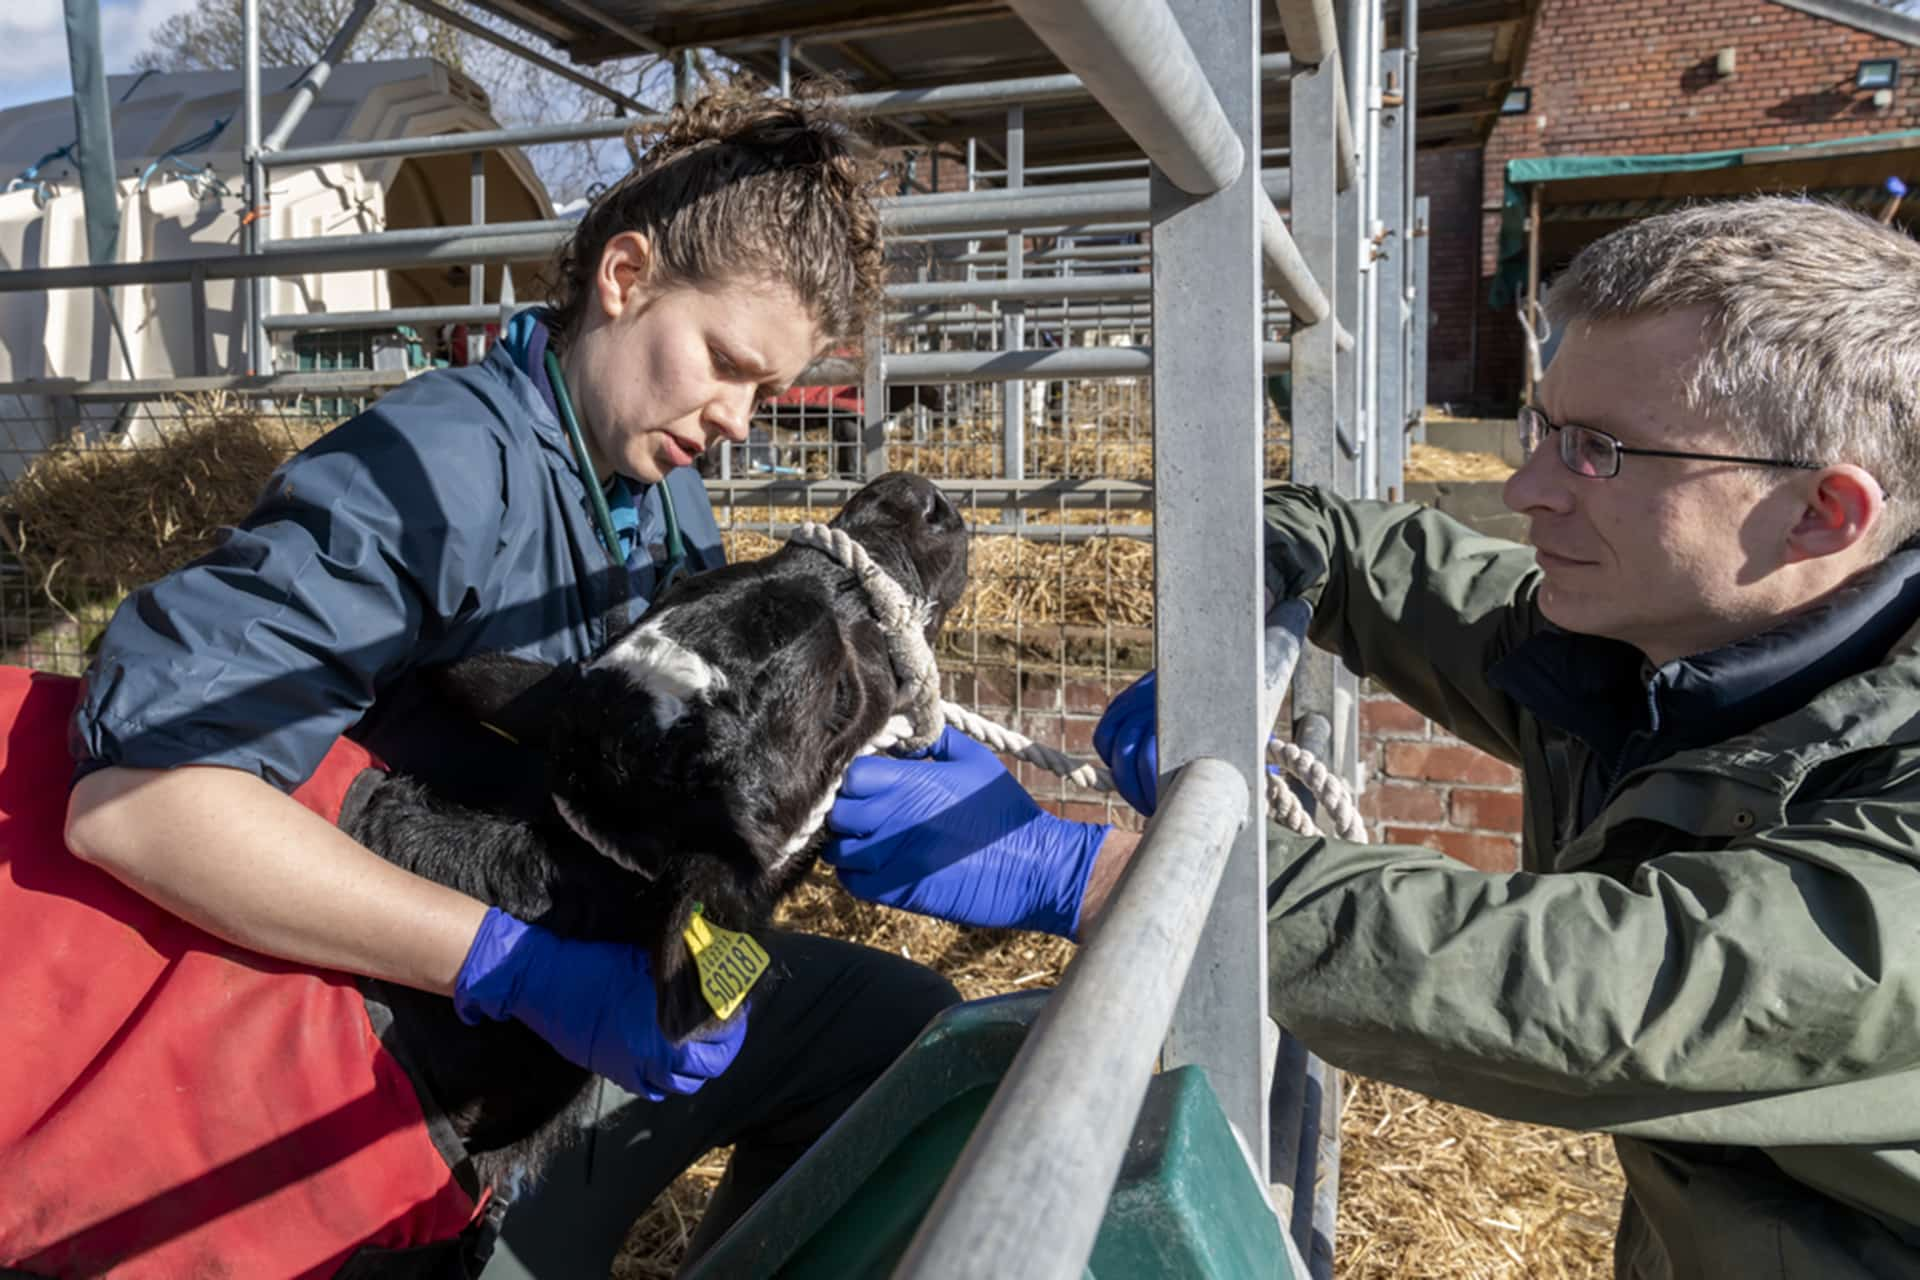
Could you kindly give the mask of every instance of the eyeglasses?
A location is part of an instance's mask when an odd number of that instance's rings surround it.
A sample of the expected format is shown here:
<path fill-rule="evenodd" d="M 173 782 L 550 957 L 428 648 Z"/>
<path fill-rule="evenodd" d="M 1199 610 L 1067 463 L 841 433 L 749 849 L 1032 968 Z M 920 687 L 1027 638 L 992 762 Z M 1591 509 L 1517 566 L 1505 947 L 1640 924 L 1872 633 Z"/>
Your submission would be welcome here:
<path fill-rule="evenodd" d="M 1609 433 L 1590 427 L 1552 422 L 1538 406 L 1526 405 L 1520 410 L 1517 422 L 1520 443 L 1524 456 L 1530 459 L 1551 432 L 1559 432 L 1559 457 L 1568 470 L 1582 477 L 1606 479 L 1619 475 L 1621 455 L 1634 455 L 1718 461 L 1750 466 L 1819 470 L 1828 464 L 1818 462 L 1627 447 Z"/>

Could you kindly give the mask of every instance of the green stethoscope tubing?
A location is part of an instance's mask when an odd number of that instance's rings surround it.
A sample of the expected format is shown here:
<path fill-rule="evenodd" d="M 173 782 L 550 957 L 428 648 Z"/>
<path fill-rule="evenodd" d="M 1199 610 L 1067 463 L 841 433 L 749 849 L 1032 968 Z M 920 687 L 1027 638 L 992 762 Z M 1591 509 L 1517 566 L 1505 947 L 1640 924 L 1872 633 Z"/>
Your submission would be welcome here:
<path fill-rule="evenodd" d="M 544 352 L 544 366 L 555 395 L 556 403 L 574 453 L 577 470 L 588 493 L 596 525 L 606 549 L 616 564 L 625 563 L 603 490 L 596 474 L 557 358 L 550 348 Z M 662 581 L 671 582 L 685 562 L 686 554 L 671 490 L 663 478 L 658 486 L 665 529 L 666 570 Z"/>

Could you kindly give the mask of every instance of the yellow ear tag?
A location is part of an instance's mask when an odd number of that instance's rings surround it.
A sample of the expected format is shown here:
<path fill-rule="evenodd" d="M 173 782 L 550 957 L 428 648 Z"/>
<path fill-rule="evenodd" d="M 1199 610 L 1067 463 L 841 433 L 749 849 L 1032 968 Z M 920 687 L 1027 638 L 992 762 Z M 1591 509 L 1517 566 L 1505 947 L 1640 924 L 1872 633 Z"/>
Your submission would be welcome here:
<path fill-rule="evenodd" d="M 702 916 L 700 904 L 695 904 L 694 912 L 683 935 L 695 962 L 703 996 L 718 1018 L 725 1020 L 738 1008 L 758 978 L 771 965 L 767 952 L 750 936 L 713 925 Z"/>

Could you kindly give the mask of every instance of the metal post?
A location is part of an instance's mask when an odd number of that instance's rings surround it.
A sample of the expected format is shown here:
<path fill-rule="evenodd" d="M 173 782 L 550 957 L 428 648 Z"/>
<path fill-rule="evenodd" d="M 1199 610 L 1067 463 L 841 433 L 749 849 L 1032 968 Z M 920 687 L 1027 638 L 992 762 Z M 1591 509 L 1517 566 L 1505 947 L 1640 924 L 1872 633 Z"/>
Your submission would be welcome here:
<path fill-rule="evenodd" d="M 1356 156 L 1356 179 L 1337 193 L 1336 212 L 1342 261 L 1348 264 L 1339 274 L 1335 285 L 1337 317 L 1355 338 L 1353 346 L 1338 352 L 1336 382 L 1339 395 L 1338 421 L 1352 450 L 1342 448 L 1332 486 L 1341 495 L 1353 496 L 1364 492 L 1361 452 L 1366 438 L 1361 393 L 1361 363 L 1368 341 L 1367 318 L 1363 310 L 1363 282 L 1368 250 L 1363 237 L 1363 211 L 1367 178 L 1364 163 Z M 1358 35 L 1356 19 L 1371 0 L 1343 0 L 1340 59 L 1344 71 L 1357 65 L 1347 40 Z M 1364 105 L 1364 88 L 1348 81 L 1348 102 Z M 1365 132 L 1356 125 L 1347 132 L 1345 145 L 1357 147 Z"/>
<path fill-rule="evenodd" d="M 1416 200 L 1412 239 L 1412 283 L 1409 289 L 1410 304 L 1412 308 L 1409 411 L 1413 425 L 1409 435 L 1410 440 L 1424 442 L 1426 438 L 1426 414 L 1428 389 L 1429 329 L 1432 308 L 1429 272 L 1430 226 L 1430 204 L 1428 196 L 1421 196 Z"/>
<path fill-rule="evenodd" d="M 1251 166 L 1211 198 L 1195 199 L 1157 165 L 1153 175 L 1153 398 L 1156 555 L 1155 612 L 1161 766 L 1164 774 L 1201 755 L 1221 758 L 1243 773 L 1252 799 L 1165 1044 L 1165 1065 L 1205 1064 L 1223 1107 L 1263 1177 L 1269 1165 L 1263 1040 L 1266 1015 L 1265 830 L 1262 813 L 1266 728 L 1261 722 L 1263 560 L 1260 509 L 1263 470 L 1260 305 L 1260 206 L 1268 201 Z M 1176 0 L 1184 46 L 1191 49 L 1242 154 L 1258 155 L 1257 0 Z"/>
<path fill-rule="evenodd" d="M 1189 40 L 1165 0 L 1011 0 L 1011 6 L 1028 26 L 1084 82 L 1088 90 L 1181 190 L 1203 195 L 1221 189 L 1236 177 L 1250 154 L 1216 96 Z"/>
<path fill-rule="evenodd" d="M 1301 42 L 1320 54 L 1317 67 L 1296 59 L 1291 78 L 1292 234 L 1308 271 L 1331 286 L 1339 277 L 1338 111 L 1342 110 L 1337 50 L 1326 41 Z M 1340 403 L 1336 316 L 1331 311 L 1316 324 L 1295 315 L 1291 330 L 1291 478 L 1294 483 L 1336 489 L 1341 461 L 1337 431 Z M 1318 1148 L 1317 1117 L 1309 1106 L 1308 1052 L 1292 1035 L 1279 1033 L 1269 1089 L 1270 1184 L 1274 1199 L 1303 1253 L 1312 1246 L 1311 1215 L 1301 1216 L 1313 1197 Z M 1332 726 L 1336 660 L 1318 649 L 1300 656 L 1293 684 L 1294 740 L 1304 742 L 1303 725 Z M 1292 25 L 1288 27 L 1289 46 L 1295 43 Z"/>
<path fill-rule="evenodd" d="M 1366 71 L 1362 96 L 1367 120 L 1362 144 L 1365 154 L 1367 179 L 1364 184 L 1363 227 L 1367 242 L 1360 261 L 1363 277 L 1363 308 L 1368 333 L 1365 345 L 1361 348 L 1362 410 L 1366 443 L 1362 448 L 1363 477 L 1359 497 L 1379 497 L 1382 430 L 1379 409 L 1380 349 L 1379 305 L 1381 250 L 1380 195 L 1381 173 L 1380 121 L 1382 105 L 1381 59 L 1384 21 L 1381 0 L 1366 0 L 1362 52 Z"/>
<path fill-rule="evenodd" d="M 1379 479 L 1381 497 L 1396 501 L 1403 497 L 1406 448 L 1406 377 L 1408 310 L 1405 291 L 1409 259 L 1407 228 L 1403 220 L 1408 176 L 1403 138 L 1409 123 L 1399 91 L 1405 84 L 1405 52 L 1396 48 L 1384 54 L 1386 93 L 1380 117 L 1380 209 L 1383 222 L 1382 254 L 1377 264 L 1377 332 L 1379 337 L 1377 405 L 1380 448 Z"/>
<path fill-rule="evenodd" d="M 1015 380 L 1004 383 L 1002 390 L 1003 474 L 1010 479 L 1024 479 L 1025 382 Z M 1012 106 L 1007 111 L 1006 153 L 1007 159 L 1005 185 L 1009 193 L 1024 188 L 1024 107 Z M 1003 350 L 1009 352 L 1023 350 L 1026 338 L 1024 303 L 1009 302 L 1003 310 Z M 1006 238 L 1006 280 L 1019 281 L 1024 273 L 1024 231 L 1016 227 Z M 1015 512 L 1009 516 L 1017 522 L 1025 513 Z"/>
<path fill-rule="evenodd" d="M 318 58 L 302 75 L 280 117 L 261 145 L 265 151 L 275 151 L 283 147 L 323 90 L 335 65 L 345 58 L 359 32 L 379 0 L 357 0 Z"/>
<path fill-rule="evenodd" d="M 1415 331 L 1422 328 L 1417 313 L 1424 308 L 1425 286 L 1420 259 L 1425 250 L 1421 220 L 1415 215 L 1419 203 L 1417 170 L 1419 50 L 1418 4 L 1402 5 L 1402 44 L 1404 56 L 1402 103 L 1405 182 L 1401 224 L 1406 236 L 1403 270 L 1407 320 L 1405 379 L 1403 397 L 1403 454 L 1413 440 L 1424 440 L 1424 388 L 1416 396 L 1416 384 L 1425 381 L 1415 362 L 1424 358 L 1424 347 L 1416 351 Z"/>
<path fill-rule="evenodd" d="M 1364 360 L 1370 339 L 1365 301 L 1365 276 L 1369 266 L 1369 246 L 1366 241 L 1365 205 L 1370 159 L 1366 152 L 1366 71 L 1363 59 L 1366 14 L 1374 0 L 1337 0 L 1340 56 L 1350 109 L 1355 112 L 1349 141 L 1355 152 L 1355 178 L 1339 195 L 1340 231 L 1352 265 L 1337 282 L 1338 314 L 1355 339 L 1352 351 L 1342 352 L 1339 383 L 1342 394 L 1342 422 L 1347 438 L 1354 443 L 1354 453 L 1341 473 L 1339 492 L 1347 496 L 1365 495 L 1365 455 L 1368 439 L 1364 408 Z"/>
<path fill-rule="evenodd" d="M 206 279 L 204 267 L 194 269 L 190 285 L 192 321 L 193 371 L 196 376 L 206 376 L 212 373 L 211 351 L 208 330 Z"/>
<path fill-rule="evenodd" d="M 1527 267 L 1526 290 L 1523 302 L 1523 323 L 1528 333 L 1537 333 L 1537 303 L 1540 275 L 1540 228 L 1542 213 L 1542 184 L 1536 183 L 1529 187 L 1529 211 L 1527 221 Z M 1527 344 L 1524 363 L 1523 399 L 1530 403 L 1534 397 L 1536 362 L 1539 358 L 1538 344 L 1530 338 Z"/>
<path fill-rule="evenodd" d="M 484 225 L 486 189 L 485 168 L 486 154 L 476 150 L 470 160 L 470 219 L 474 226 Z M 469 268 L 469 304 L 476 307 L 484 303 L 486 267 L 485 262 L 473 262 Z M 466 356 L 468 364 L 478 364 L 484 354 L 484 326 L 470 323 L 467 328 L 466 345 Z M 510 267 L 503 263 L 501 269 L 504 274 Z"/>
<path fill-rule="evenodd" d="M 1292 163 L 1296 177 L 1292 216 L 1294 237 L 1315 277 L 1349 286 L 1340 273 L 1339 210 L 1352 194 L 1336 192 L 1336 150 L 1339 145 L 1335 114 L 1339 107 L 1336 51 L 1328 50 L 1317 68 L 1297 64 L 1292 75 L 1291 128 Z M 1333 319 L 1302 326 L 1297 319 L 1292 330 L 1291 481 L 1339 492 L 1346 461 L 1339 447 L 1337 425 L 1344 400 L 1340 393 L 1341 365 L 1352 363 L 1335 348 Z M 1302 657 L 1294 683 L 1293 708 L 1296 740 L 1301 722 L 1312 715 L 1333 723 L 1335 658 L 1316 649 Z"/>
<path fill-rule="evenodd" d="M 783 35 L 778 40 L 778 90 L 781 97 L 785 98 L 791 96 L 791 66 L 793 50 L 792 37 Z"/>
<path fill-rule="evenodd" d="M 1038 1018 L 893 1275 L 911 1280 L 1079 1280 L 1093 1249 L 1151 1073 L 1158 1027 L 1164 1023 L 1184 975 L 1190 988 L 1206 958 L 1194 948 L 1206 902 L 1232 893 L 1230 852 L 1235 827 L 1257 803 L 1237 767 L 1213 759 L 1195 759 L 1173 780 L 1100 924 Z"/>
<path fill-rule="evenodd" d="M 692 49 L 683 49 L 676 52 L 673 57 L 674 77 L 674 100 L 677 105 L 684 105 L 689 101 L 692 94 Z"/>
<path fill-rule="evenodd" d="M 113 260 L 120 232 L 120 202 L 106 69 L 102 51 L 99 0 L 66 0 L 65 9 L 71 81 L 74 91 L 72 100 L 79 154 L 74 163 L 81 176 L 89 265 L 102 265 Z M 106 302 L 111 315 L 111 298 Z"/>
<path fill-rule="evenodd" d="M 565 64 L 544 56 L 528 46 L 508 38 L 456 10 L 434 0 L 403 0 L 409 5 L 427 15 L 510 53 L 517 58 L 590 91 L 637 115 L 648 116 L 656 113 L 642 103 L 592 78 Z"/>
<path fill-rule="evenodd" d="M 244 137 L 243 148 L 245 208 L 241 230 L 241 254 L 254 255 L 259 249 L 266 196 L 264 169 L 260 162 L 260 129 L 259 0 L 242 0 L 243 52 L 243 99 Z M 243 330 L 239 368 L 249 374 L 271 373 L 264 319 L 268 310 L 265 281 L 256 279 L 235 286 L 235 293 L 247 300 L 240 308 Z"/>
<path fill-rule="evenodd" d="M 888 469 L 888 447 L 885 430 L 887 411 L 887 359 L 884 317 L 877 309 L 870 318 L 865 332 L 863 392 L 863 425 L 856 474 L 866 479 L 879 476 Z M 842 470 L 836 462 L 836 471 Z"/>

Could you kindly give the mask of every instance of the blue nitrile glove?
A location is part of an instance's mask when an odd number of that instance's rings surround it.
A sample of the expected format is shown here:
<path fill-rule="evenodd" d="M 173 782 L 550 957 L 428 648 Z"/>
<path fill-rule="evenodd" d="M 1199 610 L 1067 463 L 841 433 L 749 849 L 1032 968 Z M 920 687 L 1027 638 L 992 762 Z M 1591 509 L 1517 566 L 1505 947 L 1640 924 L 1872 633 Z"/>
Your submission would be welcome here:
<path fill-rule="evenodd" d="M 1112 774 L 1116 790 L 1141 814 L 1152 817 L 1157 805 L 1158 764 L 1156 706 L 1156 673 L 1150 670 L 1115 697 L 1097 725 L 1092 739 L 1095 750 Z M 1275 777 L 1280 775 L 1278 766 L 1269 764 L 1266 771 Z"/>
<path fill-rule="evenodd" d="M 1138 812 L 1151 817 L 1157 805 L 1156 672 L 1149 671 L 1117 695 L 1103 714 L 1092 737 L 1095 750 L 1112 773 L 1116 790 Z"/>
<path fill-rule="evenodd" d="M 1109 826 L 1063 819 L 1043 811 L 989 749 L 949 727 L 923 758 L 861 757 L 850 765 L 826 822 L 829 838 L 822 853 L 847 889 L 858 897 L 963 924 L 1030 929 L 1072 938 L 1076 931 L 1087 882 Z"/>
<path fill-rule="evenodd" d="M 465 1021 L 518 1019 L 571 1061 L 657 1103 L 667 1094 L 691 1094 L 727 1069 L 741 1047 L 746 1029 L 746 1007 L 709 1038 L 692 1038 L 677 1046 L 669 1041 L 658 1025 L 655 986 L 646 951 L 627 944 L 565 939 L 495 908 L 489 908 L 460 972 L 453 997 L 457 1013 Z"/>

